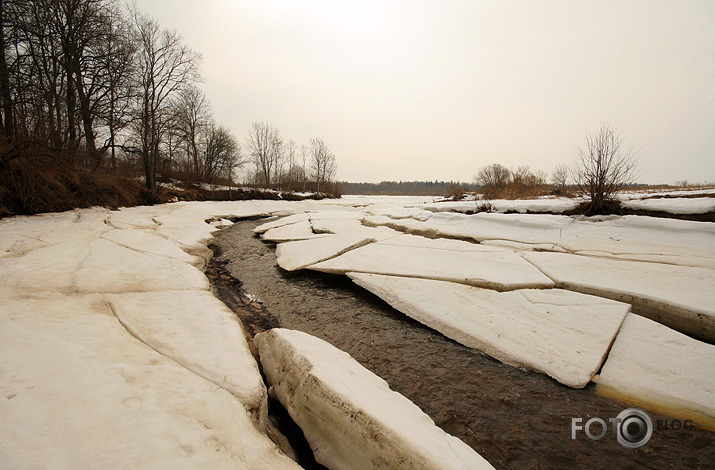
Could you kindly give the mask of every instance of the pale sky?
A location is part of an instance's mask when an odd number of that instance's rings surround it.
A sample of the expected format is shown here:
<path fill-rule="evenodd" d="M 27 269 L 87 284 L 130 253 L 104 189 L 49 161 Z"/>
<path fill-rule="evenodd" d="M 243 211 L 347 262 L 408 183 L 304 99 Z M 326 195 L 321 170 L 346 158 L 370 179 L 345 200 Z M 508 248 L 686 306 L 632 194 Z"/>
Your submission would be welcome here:
<path fill-rule="evenodd" d="M 322 138 L 337 156 L 338 179 L 354 182 L 392 180 L 471 180 L 480 167 L 496 162 L 511 168 L 522 165 L 550 173 L 557 164 L 571 162 L 587 131 L 595 130 L 603 121 L 620 130 L 625 142 L 641 148 L 642 167 L 638 181 L 654 184 L 686 179 L 692 182 L 715 181 L 715 0 L 674 0 L 501 0 L 485 1 L 355 0 L 136 0 L 140 10 L 158 19 L 163 27 L 179 30 L 188 45 L 202 54 L 203 89 L 211 103 L 216 119 L 231 128 L 243 144 L 252 121 L 269 121 L 299 145 L 314 137 Z"/>

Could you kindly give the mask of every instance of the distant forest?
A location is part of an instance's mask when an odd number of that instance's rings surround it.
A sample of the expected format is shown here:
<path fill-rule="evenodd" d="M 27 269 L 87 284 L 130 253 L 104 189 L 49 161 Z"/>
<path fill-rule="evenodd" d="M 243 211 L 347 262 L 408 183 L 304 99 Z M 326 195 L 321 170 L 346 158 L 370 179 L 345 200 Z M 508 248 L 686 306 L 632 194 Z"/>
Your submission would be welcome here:
<path fill-rule="evenodd" d="M 457 190 L 475 191 L 477 188 L 477 184 L 451 181 L 383 181 L 379 183 L 357 183 L 343 182 L 339 183 L 341 189 L 343 194 L 378 195 L 423 195 L 444 196 Z"/>

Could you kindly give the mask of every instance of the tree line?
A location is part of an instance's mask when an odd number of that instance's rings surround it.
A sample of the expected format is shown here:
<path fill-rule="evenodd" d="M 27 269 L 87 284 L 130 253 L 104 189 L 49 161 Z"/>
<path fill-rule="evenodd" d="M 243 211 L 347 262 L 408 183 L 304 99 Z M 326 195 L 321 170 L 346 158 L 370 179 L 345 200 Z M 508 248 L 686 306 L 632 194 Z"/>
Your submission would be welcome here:
<path fill-rule="evenodd" d="M 228 128 L 214 119 L 210 104 L 198 86 L 201 55 L 187 46 L 178 32 L 163 28 L 156 20 L 141 13 L 135 6 L 125 9 L 115 0 L 0 0 L 0 178 L 4 187 L 20 199 L 29 199 L 36 188 L 38 169 L 48 167 L 135 177 L 140 172 L 149 195 L 156 199 L 160 181 L 173 178 L 190 183 L 230 183 L 245 163 L 253 163 L 248 179 L 257 185 L 326 190 L 335 177 L 336 169 L 335 157 L 321 139 L 311 139 L 309 145 L 298 147 L 291 141 L 284 143 L 277 128 L 269 123 L 254 123 L 249 130 L 247 154 L 243 154 L 240 143 Z"/>
<path fill-rule="evenodd" d="M 444 196 L 451 193 L 460 192 L 476 191 L 479 188 L 474 184 L 452 181 L 383 181 L 379 183 L 369 183 L 365 182 L 361 183 L 341 182 L 340 184 L 343 194 L 376 195 L 413 195 L 436 196 Z"/>

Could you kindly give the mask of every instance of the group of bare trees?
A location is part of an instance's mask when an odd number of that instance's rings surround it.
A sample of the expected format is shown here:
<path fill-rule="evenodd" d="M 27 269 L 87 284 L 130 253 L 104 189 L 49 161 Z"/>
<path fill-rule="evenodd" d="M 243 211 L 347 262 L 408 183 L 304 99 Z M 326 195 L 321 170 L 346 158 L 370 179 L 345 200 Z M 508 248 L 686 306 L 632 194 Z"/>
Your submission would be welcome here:
<path fill-rule="evenodd" d="M 492 164 L 482 168 L 475 177 L 475 182 L 480 186 L 484 198 L 510 198 L 539 196 L 548 192 L 565 196 L 570 188 L 587 197 L 584 212 L 592 214 L 604 212 L 610 202 L 614 201 L 618 192 L 626 186 L 634 182 L 639 166 L 639 153 L 632 145 L 626 146 L 618 132 L 604 123 L 596 132 L 587 134 L 585 146 L 578 147 L 576 160 L 570 165 L 564 164 L 557 165 L 552 174 L 550 188 L 547 182 L 547 175 L 542 172 L 532 172 L 527 165 L 511 170 L 499 164 Z"/>
<path fill-rule="evenodd" d="M 309 145 L 301 145 L 299 149 L 293 140 L 285 142 L 278 128 L 268 122 L 254 122 L 249 129 L 247 144 L 248 156 L 254 167 L 254 171 L 250 178 L 250 182 L 256 185 L 266 187 L 273 187 L 286 190 L 327 192 L 336 193 L 335 182 L 337 167 L 335 156 L 322 139 L 316 138 L 310 139 Z"/>
<path fill-rule="evenodd" d="M 0 172 L 27 167 L 26 161 L 42 158 L 46 163 L 91 171 L 117 172 L 119 168 L 141 168 L 147 188 L 155 195 L 159 178 L 179 172 L 197 182 L 211 182 L 220 177 L 227 177 L 240 162 L 240 145 L 227 129 L 214 121 L 203 93 L 196 88 L 200 56 L 185 45 L 179 33 L 164 29 L 154 20 L 133 9 L 123 12 L 118 0 L 0 0 Z"/>
<path fill-rule="evenodd" d="M 543 172 L 532 172 L 528 166 L 521 166 L 513 170 L 510 170 L 502 165 L 497 163 L 481 168 L 475 178 L 475 182 L 482 188 L 482 192 L 485 198 L 489 199 L 498 198 L 505 198 L 509 199 L 525 197 L 533 197 L 543 194 L 547 185 L 546 176 Z"/>

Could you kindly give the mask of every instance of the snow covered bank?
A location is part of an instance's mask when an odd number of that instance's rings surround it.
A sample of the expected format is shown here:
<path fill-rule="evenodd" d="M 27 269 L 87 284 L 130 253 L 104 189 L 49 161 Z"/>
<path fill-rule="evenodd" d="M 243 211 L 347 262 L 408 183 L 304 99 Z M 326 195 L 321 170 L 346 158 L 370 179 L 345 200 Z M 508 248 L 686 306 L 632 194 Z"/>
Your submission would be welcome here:
<path fill-rule="evenodd" d="M 432 213 L 425 211 L 421 214 L 429 217 L 393 218 L 389 209 L 384 209 L 382 215 L 365 216 L 365 223 L 377 227 L 389 227 L 400 231 L 429 237 L 455 238 L 479 242 L 500 240 L 535 245 L 554 245 L 561 251 L 607 257 L 692 266 L 715 268 L 715 224 L 711 223 L 637 216 L 573 217 L 554 215 L 493 214 L 483 213 L 472 215 L 449 213 Z"/>
<path fill-rule="evenodd" d="M 9 468 L 167 468 L 299 468 L 266 437 L 266 390 L 249 350 L 241 327 L 232 313 L 208 291 L 209 283 L 201 270 L 210 252 L 205 245 L 214 229 L 203 219 L 229 211 L 239 216 L 264 213 L 260 204 L 178 204 L 111 211 L 94 209 L 11 219 L 0 221 L 0 356 L 0 462 Z"/>
<path fill-rule="evenodd" d="M 629 305 L 600 298 L 557 289 L 500 292 L 448 282 L 358 273 L 347 273 L 353 281 L 377 295 L 400 311 L 466 346 L 478 349 L 508 364 L 544 372 L 565 385 L 580 388 L 585 386 L 599 369 L 624 318 L 630 309 Z"/>
<path fill-rule="evenodd" d="M 324 341 L 302 332 L 284 329 L 274 329 L 256 336 L 255 340 L 271 390 L 301 427 L 314 452 L 317 461 L 333 469 L 385 469 L 390 468 L 439 469 L 470 469 L 493 468 L 488 462 L 460 440 L 442 431 L 413 403 L 401 395 L 391 390 L 386 382 L 364 368 L 347 354 Z"/>
<path fill-rule="evenodd" d="M 663 198 L 626 200 L 621 202 L 622 207 L 639 210 L 658 211 L 674 214 L 705 214 L 711 212 L 715 212 L 715 197 L 702 197 L 698 198 Z"/>
<path fill-rule="evenodd" d="M 258 431 L 243 405 L 235 396 L 135 339 L 118 321 L 101 294 L 83 294 L 65 295 L 49 291 L 14 295 L 3 289 L 0 310 L 0 417 L 0 461 L 5 469 L 42 468 L 65 469 L 88 468 L 240 468 L 251 469 L 300 468 L 279 452 L 273 443 Z"/>

